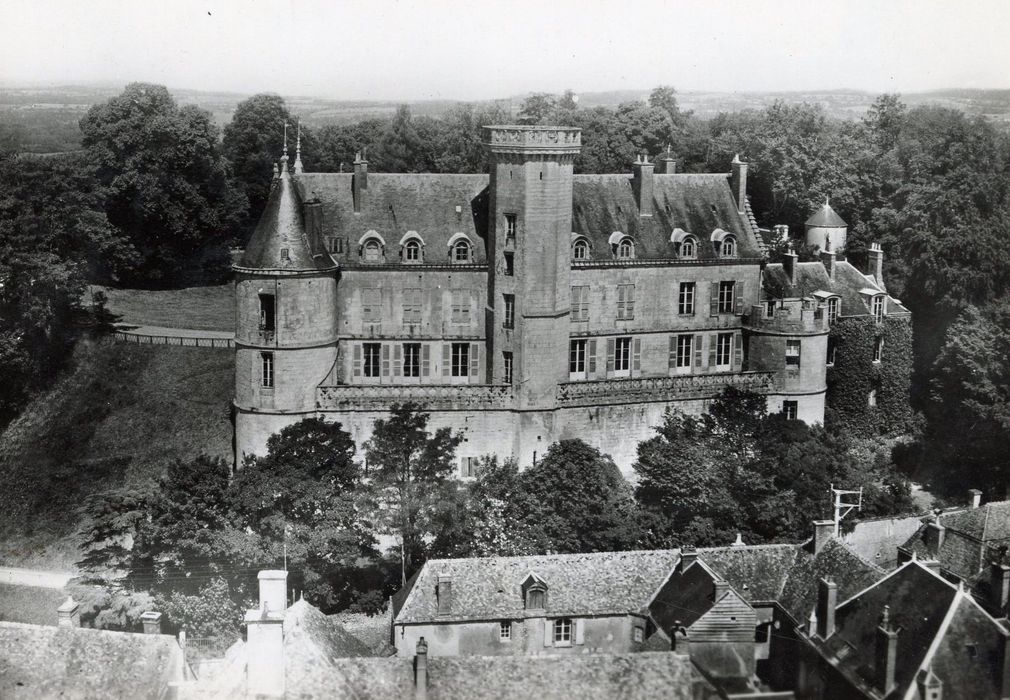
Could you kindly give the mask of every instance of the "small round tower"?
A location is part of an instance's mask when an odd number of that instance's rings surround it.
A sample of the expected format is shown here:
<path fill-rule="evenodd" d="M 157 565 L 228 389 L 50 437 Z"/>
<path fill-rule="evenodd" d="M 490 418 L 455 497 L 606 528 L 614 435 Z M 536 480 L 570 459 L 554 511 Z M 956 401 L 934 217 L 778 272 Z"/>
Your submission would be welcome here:
<path fill-rule="evenodd" d="M 847 235 L 847 223 L 835 212 L 826 197 L 824 205 L 817 210 L 805 223 L 806 234 L 805 239 L 807 245 L 815 247 L 818 253 L 824 250 L 839 252 L 845 248 Z"/>
<path fill-rule="evenodd" d="M 235 410 L 235 438 L 236 464 L 240 465 L 245 455 L 264 454 L 268 437 L 282 428 L 315 413 L 316 387 L 328 375 L 336 360 L 337 324 L 336 313 L 337 265 L 321 244 L 307 233 L 296 181 L 288 172 L 286 147 L 263 214 L 239 264 L 234 266 L 236 307 Z"/>

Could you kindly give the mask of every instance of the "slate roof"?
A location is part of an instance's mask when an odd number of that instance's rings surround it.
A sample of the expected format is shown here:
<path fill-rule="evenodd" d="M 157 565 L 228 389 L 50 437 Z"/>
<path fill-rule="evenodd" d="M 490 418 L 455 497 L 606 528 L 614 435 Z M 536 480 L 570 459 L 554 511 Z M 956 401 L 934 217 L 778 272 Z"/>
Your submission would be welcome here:
<path fill-rule="evenodd" d="M 802 552 L 795 544 L 774 544 L 737 547 L 698 548 L 698 555 L 713 571 L 725 579 L 748 602 L 771 602 L 777 600 L 781 594 L 789 574 Z"/>
<path fill-rule="evenodd" d="M 904 544 L 902 548 L 925 559 L 936 558 L 940 563 L 942 568 L 968 581 L 977 576 L 987 563 L 986 552 L 989 547 L 996 548 L 1010 544 L 1010 501 L 988 503 L 978 507 L 942 513 L 937 516 L 941 525 L 945 528 L 944 538 L 938 554 L 933 554 L 926 545 L 925 536 L 927 526 L 923 524 Z"/>
<path fill-rule="evenodd" d="M 76 698 L 157 699 L 167 696 L 169 682 L 183 680 L 183 655 L 175 638 L 168 635 L 139 634 L 80 628 L 58 627 L 0 622 L 0 697 L 37 699 L 56 697 Z"/>
<path fill-rule="evenodd" d="M 670 576 L 657 593 L 649 605 L 649 611 L 658 628 L 670 636 L 674 628 L 688 627 L 708 612 L 713 604 L 714 582 L 716 578 L 705 566 L 696 563 L 684 569 L 679 566 Z"/>
<path fill-rule="evenodd" d="M 922 514 L 868 519 L 854 522 L 851 531 L 841 533 L 841 539 L 850 549 L 865 560 L 886 568 L 892 568 L 897 559 L 897 551 L 921 526 Z"/>
<path fill-rule="evenodd" d="M 840 316 L 863 316 L 870 315 L 871 311 L 860 292 L 863 289 L 871 289 L 878 293 L 887 294 L 876 283 L 872 276 L 861 273 L 855 266 L 844 260 L 835 260 L 835 280 L 830 280 L 822 262 L 796 263 L 796 284 L 790 283 L 781 263 L 769 263 L 765 268 L 763 278 L 764 289 L 769 298 L 794 298 L 808 296 L 817 291 L 825 291 L 840 296 Z M 888 297 L 887 314 L 906 314 L 911 312 L 892 297 Z"/>
<path fill-rule="evenodd" d="M 381 656 L 396 654 L 395 647 L 390 644 L 390 618 L 388 614 L 376 615 L 369 615 L 362 613 L 351 613 L 343 612 L 328 616 L 365 645 L 372 655 Z"/>
<path fill-rule="evenodd" d="M 806 620 L 816 604 L 818 583 L 821 578 L 828 578 L 837 584 L 839 600 L 844 600 L 884 577 L 885 573 L 882 569 L 863 560 L 836 538 L 828 541 L 817 555 L 811 556 L 804 551 L 805 556 L 798 557 L 795 565 L 789 574 L 779 599 L 780 604 L 796 622 L 801 623 Z"/>
<path fill-rule="evenodd" d="M 543 579 L 548 585 L 546 611 L 549 615 L 601 615 L 642 614 L 654 594 L 667 578 L 679 559 L 679 550 L 660 550 L 459 559 L 437 559 L 426 562 L 395 619 L 395 623 L 416 623 L 436 621 L 506 619 L 519 619 L 544 613 L 525 611 L 521 588 L 522 581 L 531 573 Z M 452 576 L 451 614 L 437 615 L 436 586 L 438 575 Z"/>
<path fill-rule="evenodd" d="M 314 665 L 330 663 L 336 658 L 372 656 L 372 653 L 368 646 L 347 631 L 334 616 L 325 615 L 318 609 L 301 599 L 287 609 L 283 623 L 284 633 L 285 662 L 287 667 L 287 677 L 297 677 L 306 668 Z"/>
<path fill-rule="evenodd" d="M 264 211 L 248 244 L 238 267 L 251 269 L 297 271 L 331 269 L 335 266 L 333 260 L 325 252 L 313 256 L 313 246 L 307 236 L 303 218 L 303 205 L 290 175 L 283 169 L 281 176 L 273 182 Z M 282 251 L 287 251 L 287 257 L 282 255 Z"/>
<path fill-rule="evenodd" d="M 827 228 L 848 227 L 847 223 L 835 212 L 827 201 L 818 210 L 811 215 L 805 223 L 806 227 L 822 227 Z"/>
<path fill-rule="evenodd" d="M 748 217 L 739 213 L 725 174 L 655 174 L 653 182 L 653 209 L 651 217 L 640 217 L 633 190 L 631 175 L 594 175 L 583 174 L 574 176 L 573 193 L 573 232 L 587 237 L 591 245 L 589 260 L 609 260 L 613 258 L 609 238 L 616 230 L 632 237 L 635 243 L 635 260 L 675 258 L 674 246 L 670 241 L 671 232 L 678 227 L 694 235 L 698 241 L 698 260 L 707 261 L 718 259 L 709 237 L 718 228 L 737 236 L 738 258 L 755 259 L 764 256 L 756 228 L 752 228 Z"/>
<path fill-rule="evenodd" d="M 976 698 L 999 697 L 999 679 L 1002 668 L 1002 652 L 1007 633 L 1000 624 L 985 613 L 966 592 L 951 584 L 916 561 L 912 561 L 838 606 L 836 613 L 836 633 L 825 642 L 813 641 L 855 686 L 865 690 L 873 684 L 876 660 L 876 633 L 884 606 L 888 606 L 889 620 L 898 630 L 894 697 L 903 697 L 919 672 L 929 666 L 943 680 L 945 687 L 956 691 L 958 696 Z"/>

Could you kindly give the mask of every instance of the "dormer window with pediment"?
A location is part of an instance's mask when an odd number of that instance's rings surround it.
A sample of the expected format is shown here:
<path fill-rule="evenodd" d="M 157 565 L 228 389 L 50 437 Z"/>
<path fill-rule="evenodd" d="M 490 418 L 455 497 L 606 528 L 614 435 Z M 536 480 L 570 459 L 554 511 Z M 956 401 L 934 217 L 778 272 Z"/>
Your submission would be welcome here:
<path fill-rule="evenodd" d="M 408 231 L 400 240 L 401 251 L 400 254 L 402 262 L 406 264 L 421 264 L 423 261 L 424 243 L 420 236 L 414 231 Z"/>
<path fill-rule="evenodd" d="M 381 263 L 385 261 L 385 242 L 381 236 L 374 230 L 370 230 L 363 235 L 359 241 L 359 261 L 371 264 Z"/>
<path fill-rule="evenodd" d="M 717 228 L 711 235 L 711 239 L 716 256 L 720 258 L 733 258 L 737 257 L 737 241 L 736 236 L 721 229 Z"/>
<path fill-rule="evenodd" d="M 455 233 L 448 241 L 450 261 L 454 264 L 470 264 L 473 260 L 473 247 L 469 238 L 464 233 Z"/>
<path fill-rule="evenodd" d="M 577 237 L 572 245 L 572 256 L 573 260 L 585 260 L 589 259 L 590 253 L 590 246 L 588 240 L 584 237 Z"/>
<path fill-rule="evenodd" d="M 630 260 L 635 258 L 635 243 L 632 237 L 626 235 L 618 231 L 616 231 L 611 234 L 609 241 L 615 258 L 621 260 Z"/>
<path fill-rule="evenodd" d="M 521 585 L 523 597 L 524 607 L 527 610 L 546 610 L 548 587 L 545 581 L 534 573 L 529 573 Z"/>
<path fill-rule="evenodd" d="M 671 234 L 670 241 L 674 244 L 677 257 L 681 259 L 697 259 L 697 237 L 680 228 L 675 228 Z"/>

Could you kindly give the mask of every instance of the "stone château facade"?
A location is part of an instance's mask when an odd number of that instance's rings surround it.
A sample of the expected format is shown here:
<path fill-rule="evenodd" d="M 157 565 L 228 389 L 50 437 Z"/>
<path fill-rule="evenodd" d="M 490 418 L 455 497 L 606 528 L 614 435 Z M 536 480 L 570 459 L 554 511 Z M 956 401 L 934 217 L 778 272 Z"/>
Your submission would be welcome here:
<path fill-rule="evenodd" d="M 360 446 L 390 404 L 412 401 L 427 407 L 433 428 L 448 425 L 466 434 L 459 451 L 461 476 L 470 476 L 474 459 L 489 452 L 532 465 L 558 439 L 579 437 L 611 454 L 626 473 L 634 460 L 637 443 L 651 436 L 668 406 L 698 413 L 708 400 L 730 386 L 764 393 L 769 408 L 809 422 L 824 420 L 829 307 L 815 295 L 788 296 L 769 315 L 762 280 L 766 256 L 746 196 L 747 164 L 735 158 L 729 174 L 679 174 L 671 157 L 635 162 L 632 174 L 574 175 L 572 163 L 582 144 L 579 128 L 493 125 L 484 129 L 491 163 L 489 175 L 369 174 L 367 161 L 357 157 L 352 174 L 305 174 L 297 156 L 291 174 L 284 155 L 264 213 L 236 271 L 236 456 L 263 452 L 269 435 L 309 415 L 341 422 Z"/>

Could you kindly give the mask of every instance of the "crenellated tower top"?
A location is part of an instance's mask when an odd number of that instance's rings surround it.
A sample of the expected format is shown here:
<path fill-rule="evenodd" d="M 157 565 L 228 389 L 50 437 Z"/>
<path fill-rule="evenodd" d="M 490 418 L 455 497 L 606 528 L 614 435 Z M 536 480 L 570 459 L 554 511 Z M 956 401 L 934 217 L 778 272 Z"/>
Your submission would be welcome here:
<path fill-rule="evenodd" d="M 560 159 L 567 157 L 573 158 L 581 151 L 581 129 L 573 127 L 518 125 L 493 125 L 484 127 L 484 143 L 492 154 L 533 156 L 542 155 Z"/>

